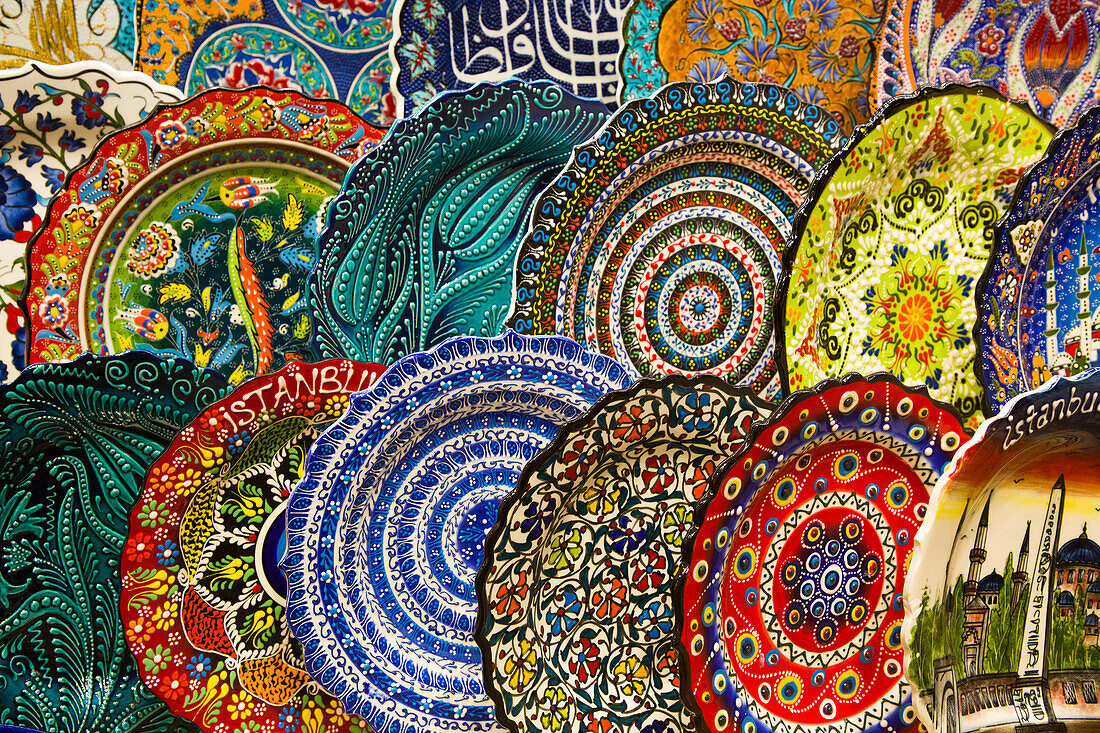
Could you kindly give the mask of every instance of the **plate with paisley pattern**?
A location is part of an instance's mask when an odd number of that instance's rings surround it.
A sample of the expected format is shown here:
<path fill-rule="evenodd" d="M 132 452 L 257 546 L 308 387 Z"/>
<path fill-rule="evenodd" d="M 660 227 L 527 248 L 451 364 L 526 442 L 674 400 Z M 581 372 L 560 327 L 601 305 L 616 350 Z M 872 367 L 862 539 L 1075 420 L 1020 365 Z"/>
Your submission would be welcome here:
<path fill-rule="evenodd" d="M 222 400 L 207 407 L 152 464 L 143 491 L 131 512 L 130 531 L 122 554 L 122 620 L 127 629 L 127 643 L 137 660 L 159 660 L 141 667 L 142 681 L 177 713 L 209 733 L 233 733 L 245 719 L 261 727 L 295 730 L 302 721 L 332 731 L 366 731 L 364 720 L 347 714 L 306 675 L 300 646 L 291 636 L 285 619 L 286 580 L 277 564 L 286 545 L 286 501 L 303 468 L 307 451 L 317 437 L 344 412 L 353 393 L 372 385 L 385 369 L 378 365 L 336 360 L 317 363 L 295 363 L 244 384 Z"/>
<path fill-rule="evenodd" d="M 976 351 L 973 334 L 977 321 L 975 288 L 989 258 L 996 221 L 1006 212 L 1020 175 L 1043 155 L 1054 131 L 1025 107 L 987 88 L 950 85 L 894 101 L 857 133 L 815 184 L 796 223 L 777 300 L 776 321 L 783 324 L 779 359 L 786 391 L 795 391 L 847 373 L 889 371 L 907 384 L 926 385 L 933 397 L 952 403 L 974 428 L 981 418 L 981 386 L 974 370 Z"/>
<path fill-rule="evenodd" d="M 681 612 L 682 682 L 685 697 L 697 708 L 707 731 L 856 733 L 886 729 L 916 731 L 916 713 L 902 671 L 902 594 L 915 534 L 927 512 L 929 493 L 950 459 L 968 437 L 953 408 L 930 399 L 924 390 L 910 391 L 886 374 L 824 381 L 812 391 L 795 393 L 716 473 L 707 497 L 695 508 L 699 531 L 686 545 L 684 582 L 677 598 Z"/>
<path fill-rule="evenodd" d="M 141 683 L 142 664 L 125 649 L 128 630 L 119 615 L 120 585 L 119 556 L 125 543 L 125 521 L 152 461 L 204 407 L 223 397 L 228 391 L 224 377 L 179 359 L 162 359 L 149 354 L 131 353 L 107 357 L 85 355 L 70 363 L 31 366 L 13 382 L 0 388 L 0 525 L 5 541 L 5 560 L 0 570 L 0 621 L 5 639 L 0 661 L 0 722 L 56 733 L 130 733 L 135 730 L 164 733 L 193 730 Z"/>
<path fill-rule="evenodd" d="M 457 337 L 428 352 L 411 354 L 392 365 L 374 386 L 353 396 L 348 412 L 324 433 L 311 448 L 302 481 L 293 489 L 287 515 L 287 551 L 282 564 L 289 583 L 289 624 L 305 651 L 306 669 L 317 682 L 342 700 L 346 711 L 361 715 L 380 733 L 448 731 L 481 732 L 500 731 L 482 684 L 481 656 L 473 637 L 477 608 L 474 580 L 500 500 L 515 486 L 523 466 L 551 441 L 560 426 L 583 415 L 603 394 L 626 386 L 631 381 L 623 366 L 559 337 L 522 337 L 511 331 L 498 338 Z"/>
<path fill-rule="evenodd" d="M 317 353 L 326 357 L 344 357 L 388 364 L 408 354 L 429 349 L 456 335 L 498 336 L 503 330 L 519 242 L 525 236 L 538 193 L 555 178 L 576 145 L 588 139 L 608 116 L 600 102 L 576 98 L 551 83 L 510 81 L 442 95 L 416 115 L 395 125 L 380 145 L 352 168 L 320 239 L 320 259 L 308 282 Z"/>
<path fill-rule="evenodd" d="M 701 498 L 718 463 L 742 444 L 752 423 L 772 411 L 751 392 L 705 375 L 689 379 L 673 376 L 660 381 L 643 380 L 627 390 L 604 397 L 591 411 L 559 432 L 553 444 L 528 463 L 515 491 L 501 504 L 498 521 L 487 540 L 486 558 L 478 577 L 479 622 L 476 636 L 485 662 L 485 683 L 497 706 L 499 720 L 513 731 L 614 730 L 626 733 L 693 730 L 693 716 L 680 700 L 677 639 L 674 633 L 672 589 L 685 537 L 693 528 L 693 505 Z"/>
<path fill-rule="evenodd" d="M 705 373 L 742 385 L 771 400 L 780 396 L 771 308 L 782 257 L 792 221 L 816 174 L 845 139 L 833 115 L 823 108 L 803 103 L 793 92 L 777 86 L 720 81 L 714 84 L 672 84 L 646 99 L 624 104 L 592 141 L 578 147 L 563 174 L 543 194 L 518 257 L 513 309 L 509 325 L 523 333 L 563 335 L 622 361 L 639 377 Z"/>
<path fill-rule="evenodd" d="M 311 358 L 309 318 L 304 290 L 328 202 L 335 195 L 351 162 L 376 143 L 383 133 L 365 123 L 339 102 L 307 98 L 294 92 L 257 88 L 242 92 L 223 90 L 204 93 L 178 105 L 164 106 L 137 125 L 105 138 L 87 164 L 76 170 L 51 203 L 45 224 L 28 246 L 28 281 L 23 304 L 28 321 L 28 361 L 33 362 L 65 360 L 85 350 L 105 355 L 133 348 L 163 355 L 179 356 L 221 371 L 233 383 L 280 368 L 285 362 Z"/>

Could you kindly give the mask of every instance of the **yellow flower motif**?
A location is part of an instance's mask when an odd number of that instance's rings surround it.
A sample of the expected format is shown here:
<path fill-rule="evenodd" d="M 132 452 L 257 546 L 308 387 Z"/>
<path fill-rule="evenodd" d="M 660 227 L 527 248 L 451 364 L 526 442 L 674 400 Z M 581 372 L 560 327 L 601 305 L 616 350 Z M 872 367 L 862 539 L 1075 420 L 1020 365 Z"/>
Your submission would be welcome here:
<path fill-rule="evenodd" d="M 600 516 L 606 515 L 615 509 L 622 491 L 615 485 L 608 487 L 606 478 L 601 477 L 584 491 L 582 498 L 589 514 Z"/>
<path fill-rule="evenodd" d="M 548 689 L 544 695 L 539 701 L 539 721 L 543 730 L 558 731 L 568 729 L 569 722 L 571 717 L 571 704 L 566 693 L 561 687 L 556 686 Z"/>
<path fill-rule="evenodd" d="M 178 612 L 178 603 L 174 601 L 170 600 L 160 606 L 153 615 L 153 621 L 157 629 L 164 631 L 170 629 L 173 625 Z"/>
<path fill-rule="evenodd" d="M 254 711 L 255 707 L 251 693 L 245 691 L 241 691 L 233 694 L 227 708 L 230 713 L 233 720 L 244 720 L 250 717 Z"/>
<path fill-rule="evenodd" d="M 338 395 L 333 395 L 327 398 L 325 404 L 325 409 L 326 413 L 335 417 L 341 417 L 346 410 L 349 403 L 348 395 L 340 394 Z"/>
<path fill-rule="evenodd" d="M 536 673 L 537 657 L 533 646 L 529 640 L 523 638 L 520 642 L 520 656 L 509 657 L 504 664 L 504 671 L 508 678 L 508 686 L 517 693 L 522 693 L 535 677 Z"/>
<path fill-rule="evenodd" d="M 620 688 L 624 695 L 641 695 L 645 688 L 645 681 L 649 676 L 649 670 L 635 654 L 632 654 L 614 667 L 613 672 L 616 678 L 620 680 Z"/>

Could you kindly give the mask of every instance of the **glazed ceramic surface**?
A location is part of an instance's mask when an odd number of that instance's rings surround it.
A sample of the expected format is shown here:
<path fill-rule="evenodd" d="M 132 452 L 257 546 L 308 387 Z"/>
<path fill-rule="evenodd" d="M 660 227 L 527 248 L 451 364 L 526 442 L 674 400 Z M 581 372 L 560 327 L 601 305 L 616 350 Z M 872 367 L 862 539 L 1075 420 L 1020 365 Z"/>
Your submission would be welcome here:
<path fill-rule="evenodd" d="M 627 732 L 693 730 L 693 717 L 681 702 L 672 591 L 685 537 L 693 526 L 693 504 L 702 497 L 718 462 L 743 443 L 752 422 L 771 413 L 752 393 L 709 377 L 642 382 L 626 392 L 609 395 L 582 419 L 562 429 L 552 445 L 529 464 L 515 491 L 503 502 L 478 581 L 480 617 L 478 632 L 489 688 L 505 723 L 514 731 L 611 730 Z"/>
<path fill-rule="evenodd" d="M 0 63 L 9 68 L 30 61 L 46 64 L 64 64 L 89 61 L 102 62 L 119 71 L 132 71 L 135 42 L 134 23 L 136 0 L 75 0 L 69 3 L 58 0 L 29 0 L 8 3 L 2 8 L 3 22 L 0 26 Z"/>
<path fill-rule="evenodd" d="M 602 103 L 579 100 L 552 84 L 511 81 L 499 86 L 481 85 L 472 90 L 442 96 L 416 116 L 395 126 L 380 146 L 355 165 L 332 208 L 332 217 L 320 240 L 320 261 L 308 281 L 318 354 L 389 363 L 410 353 L 426 350 L 455 335 L 497 336 L 502 332 L 518 250 L 540 191 L 559 174 L 574 146 L 590 138 L 607 116 Z"/>
<path fill-rule="evenodd" d="M 803 201 L 815 173 L 844 140 L 835 119 L 824 108 L 805 104 L 782 87 L 721 82 L 709 85 L 672 84 L 650 99 L 634 101 L 621 108 L 594 140 L 578 148 L 564 172 L 539 200 L 531 227 L 519 253 L 511 325 L 521 332 L 563 335 L 620 360 L 639 376 L 709 373 L 774 400 L 780 396 L 771 308 L 781 259 L 795 213 Z"/>
<path fill-rule="evenodd" d="M 500 0 L 396 0 L 394 7 L 395 35 L 391 50 L 395 71 L 394 84 L 398 114 L 408 116 L 424 106 L 435 94 L 450 89 L 464 89 L 479 83 L 500 82 L 511 78 L 554 81 L 573 94 L 614 104 L 619 97 L 615 66 L 623 41 L 620 26 L 630 0 L 507 2 Z"/>
<path fill-rule="evenodd" d="M 1021 179 L 1011 210 L 998 227 L 993 256 L 978 289 L 979 331 L 982 358 L 979 371 L 993 409 L 999 409 L 1011 397 L 1038 387 L 1053 376 L 1076 374 L 1099 363 L 1100 319 L 1092 314 L 1100 307 L 1100 271 L 1093 262 L 1100 253 L 1095 232 L 1100 212 L 1094 192 L 1100 172 L 1100 145 L 1096 139 L 1100 124 L 1100 112 L 1089 112 L 1052 144 L 1044 158 Z"/>
<path fill-rule="evenodd" d="M 684 691 L 699 708 L 707 730 L 830 731 L 915 730 L 916 715 L 902 673 L 902 592 L 915 534 L 926 514 L 929 491 L 967 435 L 951 409 L 884 376 L 867 380 L 860 377 L 824 382 L 814 391 L 795 394 L 712 481 L 711 496 L 698 507 L 699 530 L 685 556 L 687 573 L 681 596 Z"/>
<path fill-rule="evenodd" d="M 176 101 L 182 96 L 176 89 L 156 84 L 142 75 L 117 71 L 101 63 L 84 62 L 60 66 L 31 63 L 14 70 L 0 72 L 0 188 L 3 198 L 0 208 L 0 304 L 4 309 L 4 330 L 9 335 L 0 354 L 0 382 L 12 378 L 25 364 L 25 343 L 23 318 L 16 302 L 23 290 L 25 278 L 24 256 L 26 243 L 43 219 L 50 196 L 61 187 L 68 172 L 82 163 L 100 138 L 142 118 L 159 102 Z"/>
<path fill-rule="evenodd" d="M 366 731 L 363 719 L 345 714 L 337 701 L 321 692 L 305 672 L 300 645 L 291 637 L 285 618 L 286 580 L 277 564 L 286 545 L 286 500 L 303 470 L 307 450 L 320 433 L 345 412 L 351 394 L 371 385 L 384 370 L 381 366 L 336 360 L 312 364 L 290 364 L 277 372 L 252 380 L 202 412 L 152 465 L 143 493 L 131 512 L 130 532 L 123 550 L 121 611 L 130 649 L 138 660 L 157 659 L 141 667 L 142 681 L 177 713 L 210 733 L 234 733 L 244 719 L 270 730 L 296 730 L 301 723 L 331 731 Z"/>
<path fill-rule="evenodd" d="M 511 332 L 494 339 L 459 337 L 429 352 L 410 355 L 394 364 L 373 387 L 352 397 L 350 408 L 311 448 L 303 480 L 292 490 L 287 517 L 288 550 L 282 564 L 290 585 L 289 622 L 304 648 L 307 670 L 316 681 L 342 699 L 346 710 L 363 716 L 379 733 L 500 730 L 483 687 L 481 656 L 473 637 L 477 605 L 473 581 L 483 556 L 483 545 L 504 494 L 515 488 L 522 467 L 550 442 L 560 426 L 583 415 L 602 394 L 624 387 L 631 379 L 620 365 L 564 339 L 523 337 Z"/>
<path fill-rule="evenodd" d="M 27 306 L 30 362 L 65 360 L 85 349 L 102 354 L 135 348 L 163 355 L 178 355 L 221 371 L 233 383 L 278 369 L 284 362 L 310 358 L 310 323 L 304 290 L 326 208 L 352 161 L 382 136 L 340 103 L 309 99 L 292 92 L 259 89 L 245 92 L 221 91 L 206 93 L 177 106 L 163 108 L 146 120 L 105 140 L 92 160 L 77 170 L 51 204 L 47 223 L 29 247 Z"/>
<path fill-rule="evenodd" d="M 975 286 L 989 258 L 995 222 L 1005 213 L 1020 175 L 1042 155 L 1051 138 L 1051 129 L 1023 108 L 992 93 L 951 86 L 897 102 L 859 132 L 816 185 L 795 229 L 796 248 L 789 251 L 778 319 L 784 323 L 784 362 L 789 390 L 807 389 L 826 377 L 886 370 L 910 384 L 926 384 L 935 398 L 951 402 L 974 425 L 981 417 L 981 388 L 974 371 Z"/>
<path fill-rule="evenodd" d="M 1100 547 L 1096 543 L 1097 452 L 1100 448 L 1100 372 L 1091 370 L 1073 378 L 1054 378 L 1038 390 L 1013 399 L 958 453 L 932 493 L 929 516 L 916 537 L 917 549 L 905 588 L 905 623 L 906 673 L 915 688 L 921 722 L 936 732 L 1023 729 L 1044 724 L 1073 732 L 1093 729 L 1100 714 L 1096 693 L 1100 678 L 1097 612 L 1100 596 Z"/>
<path fill-rule="evenodd" d="M 172 84 L 192 94 L 218 87 L 241 89 L 258 84 L 301 92 L 312 96 L 342 99 L 369 123 L 384 126 L 393 122 L 395 109 L 390 87 L 391 63 L 387 51 L 391 36 L 389 3 L 372 0 L 194 0 L 182 3 L 171 0 L 144 0 L 139 4 L 137 22 L 139 32 L 134 66 L 161 82 Z"/>
<path fill-rule="evenodd" d="M 5 559 L 0 574 L 0 627 L 5 641 L 0 649 L 0 723 L 28 726 L 53 733 L 100 733 L 190 731 L 140 682 L 141 665 L 126 650 L 126 631 L 118 613 L 120 593 L 119 558 L 125 539 L 125 522 L 150 464 L 174 437 L 205 406 L 226 395 L 226 381 L 215 372 L 200 370 L 184 361 L 133 353 L 114 357 L 83 357 L 72 363 L 38 366 L 24 371 L 13 384 L 0 387 L 0 515 Z M 164 573 L 156 581 L 168 583 Z"/>
<path fill-rule="evenodd" d="M 1012 98 L 1025 102 L 1036 114 L 1062 128 L 1071 125 L 1079 114 L 1095 104 L 1100 95 L 1097 72 L 1100 67 L 1100 51 L 1095 40 L 1100 28 L 1100 18 L 1087 0 L 1017 2 L 1010 0 L 891 0 L 886 10 L 879 45 L 875 83 L 878 105 L 924 86 L 954 82 L 987 84 Z"/>
<path fill-rule="evenodd" d="M 619 61 L 620 95 L 623 101 L 648 97 L 666 83 L 689 81 L 707 83 L 728 74 L 739 81 L 777 83 L 790 87 L 803 102 L 825 106 L 836 116 L 846 134 L 869 118 L 874 59 L 873 37 L 881 21 L 885 0 L 751 0 L 634 0 L 623 21 L 624 45 Z"/>

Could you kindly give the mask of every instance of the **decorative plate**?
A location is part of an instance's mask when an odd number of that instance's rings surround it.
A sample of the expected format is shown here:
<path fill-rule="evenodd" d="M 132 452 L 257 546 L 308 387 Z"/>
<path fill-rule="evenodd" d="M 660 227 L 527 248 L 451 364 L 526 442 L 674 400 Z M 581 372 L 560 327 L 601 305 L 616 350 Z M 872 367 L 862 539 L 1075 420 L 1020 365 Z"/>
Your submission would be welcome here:
<path fill-rule="evenodd" d="M 348 412 L 319 438 L 310 451 L 303 480 L 292 491 L 287 517 L 287 551 L 282 565 L 290 587 L 288 622 L 305 649 L 306 668 L 316 681 L 340 698 L 348 712 L 360 714 L 380 733 L 448 731 L 500 731 L 482 684 L 481 657 L 473 636 L 477 606 L 473 580 L 483 557 L 483 545 L 502 497 L 515 487 L 522 467 L 550 442 L 560 426 L 583 415 L 602 394 L 627 386 L 631 379 L 619 364 L 565 339 L 524 337 L 511 332 L 494 339 L 459 336 L 426 353 L 413 354 L 395 363 L 371 389 L 354 395 Z"/>
<path fill-rule="evenodd" d="M 1054 378 L 1037 390 L 1011 400 L 996 417 L 984 423 L 976 436 L 957 454 L 931 494 L 930 515 L 916 537 L 916 549 L 904 592 L 906 673 L 914 686 L 917 712 L 929 730 L 950 731 L 1002 730 L 1046 725 L 1048 729 L 1086 730 L 1097 725 L 1096 689 L 1100 659 L 1097 637 L 1100 590 L 1100 548 L 1097 544 L 1097 455 L 1100 450 L 1100 372 L 1092 370 L 1072 378 Z"/>
<path fill-rule="evenodd" d="M 79 165 L 101 137 L 142 119 L 158 102 L 179 100 L 180 91 L 154 83 L 143 75 L 116 71 L 102 63 L 88 62 L 56 66 L 32 62 L 13 70 L 0 71 L 0 255 L 0 304 L 3 308 L 7 341 L 0 353 L 0 381 L 6 381 L 24 366 L 25 342 L 22 315 L 16 302 L 25 286 L 24 252 L 26 243 L 42 221 L 50 195 L 60 189 L 68 172 Z"/>
<path fill-rule="evenodd" d="M 994 412 L 1014 395 L 1032 390 L 1056 375 L 1076 374 L 1100 362 L 1096 349 L 1100 348 L 1100 322 L 1092 315 L 1100 306 L 1100 270 L 1093 265 L 1099 252 L 1095 232 L 1100 212 L 1095 193 L 1100 164 L 1100 111 L 1083 114 L 1077 124 L 1057 137 L 1042 160 L 1022 177 L 1008 215 L 998 224 L 992 256 L 978 288 L 979 327 L 977 333 L 981 347 L 980 376 Z"/>
<path fill-rule="evenodd" d="M 785 84 L 805 103 L 823 105 L 837 117 L 845 133 L 850 134 L 855 126 L 866 121 L 871 113 L 869 102 L 875 54 L 872 40 L 882 19 L 885 0 L 752 0 L 634 0 L 623 21 L 625 43 L 619 59 L 620 95 L 623 101 L 647 97 L 667 83 L 689 81 L 707 83 L 728 74 L 740 81 Z"/>
<path fill-rule="evenodd" d="M 124 524 L 149 466 L 174 436 L 206 406 L 227 393 L 225 380 L 215 372 L 197 369 L 185 361 L 133 353 L 112 357 L 83 356 L 71 363 L 37 366 L 24 371 L 13 384 L 0 386 L 0 532 L 4 539 L 3 562 L 0 566 L 0 631 L 4 640 L 0 657 L 0 723 L 26 726 L 53 733 L 129 733 L 191 730 L 142 684 L 137 663 L 126 649 L 123 624 L 118 614 L 120 593 L 119 558 L 125 539 Z"/>
<path fill-rule="evenodd" d="M 620 360 L 637 376 L 707 373 L 746 387 L 770 400 L 780 397 L 771 309 L 780 262 L 792 221 L 816 173 L 844 140 L 836 121 L 824 108 L 804 103 L 781 87 L 724 81 L 707 85 L 671 84 L 649 99 L 633 101 L 620 109 L 593 141 L 577 148 L 566 170 L 542 195 L 519 254 L 511 326 L 521 332 L 563 335 Z"/>
<path fill-rule="evenodd" d="M 291 637 L 285 618 L 286 580 L 277 565 L 286 544 L 286 499 L 301 476 L 308 448 L 325 428 L 343 414 L 351 394 L 372 385 L 384 367 L 341 360 L 314 364 L 290 364 L 276 373 L 253 379 L 201 413 L 153 464 L 144 491 L 131 512 L 130 532 L 123 551 L 121 612 L 131 652 L 144 663 L 141 680 L 176 713 L 212 733 L 235 733 L 244 721 L 272 730 L 365 731 L 363 720 L 345 714 L 337 701 L 321 692 L 305 672 L 300 645 Z"/>
<path fill-rule="evenodd" d="M 287 361 L 310 358 L 310 321 L 303 292 L 328 202 L 338 189 L 350 164 L 382 136 L 341 104 L 259 87 L 246 92 L 210 91 L 178 105 L 163 107 L 140 124 L 107 138 L 52 201 L 46 223 L 30 244 L 25 310 L 29 316 L 29 362 L 66 360 L 86 349 L 103 355 L 131 348 L 184 357 L 223 372 L 235 385 L 248 376 L 271 372 Z"/>
<path fill-rule="evenodd" d="M 655 731 L 692 730 L 695 721 L 680 699 L 672 590 L 685 536 L 693 526 L 692 510 L 720 461 L 745 440 L 751 422 L 772 412 L 750 392 L 710 377 L 670 377 L 659 382 L 647 381 L 603 398 L 586 416 L 560 430 L 552 445 L 527 465 L 515 491 L 503 501 L 477 581 L 479 616 L 477 638 L 485 664 L 486 687 L 497 704 L 499 720 L 514 731 Z"/>
<path fill-rule="evenodd" d="M 989 258 L 994 224 L 1007 209 L 1020 174 L 1041 157 L 1052 136 L 1050 128 L 1024 108 L 987 89 L 952 85 L 893 102 L 855 136 L 817 181 L 795 225 L 794 246 L 787 253 L 775 318 L 786 326 L 781 331 L 780 363 L 786 388 L 795 391 L 850 372 L 890 371 L 908 384 L 925 384 L 933 397 L 951 402 L 973 426 L 981 419 L 981 388 L 974 371 L 975 285 Z"/>
<path fill-rule="evenodd" d="M 854 375 L 840 382 L 828 379 L 813 391 L 794 394 L 715 475 L 708 498 L 698 505 L 699 530 L 685 552 L 686 572 L 681 594 L 684 694 L 697 706 L 708 729 L 786 733 L 811 730 L 831 733 L 915 729 L 915 714 L 902 673 L 901 625 L 903 584 L 913 548 L 912 539 L 925 516 L 929 492 L 951 457 L 968 436 L 950 407 L 903 388 L 889 374 L 866 378 Z"/>
<path fill-rule="evenodd" d="M 74 0 L 68 3 L 57 0 L 35 0 L 31 2 L 18 1 L 6 4 L 3 10 L 4 21 L 0 26 L 0 64 L 10 68 L 26 62 L 37 62 L 44 65 L 76 63 L 91 61 L 104 63 L 119 71 L 132 71 L 135 39 L 134 17 L 137 0 Z"/>
<path fill-rule="evenodd" d="M 1100 97 L 1100 51 L 1095 40 L 1100 30 L 1100 18 L 1082 0 L 1031 0 L 1023 3 L 1010 0 L 892 0 L 886 10 L 879 43 L 875 86 L 878 106 L 895 96 L 911 93 L 924 86 L 954 82 L 978 82 L 992 86 L 1005 95 L 1027 103 L 1034 113 L 1060 127 L 1067 127 Z"/>
<path fill-rule="evenodd" d="M 513 3 L 476 0 L 395 0 L 393 16 L 395 27 L 391 51 L 394 68 L 394 87 L 398 117 L 411 115 L 424 106 L 440 91 L 471 88 L 474 84 L 501 82 L 512 78 L 553 81 L 574 95 L 614 104 L 618 98 L 618 80 L 614 69 L 623 41 L 621 25 L 629 0 L 602 0 L 595 2 L 564 0 L 559 3 Z"/>
<path fill-rule="evenodd" d="M 410 353 L 426 350 L 455 335 L 495 336 L 501 334 L 510 299 L 509 288 L 520 240 L 525 236 L 537 195 L 559 174 L 574 146 L 590 138 L 608 115 L 602 103 L 577 99 L 552 84 L 511 81 L 501 85 L 481 85 L 469 91 L 443 95 L 417 115 L 394 126 L 382 144 L 354 166 L 332 208 L 332 218 L 321 236 L 320 261 L 308 281 L 317 353 L 330 357 L 346 357 L 388 364 Z"/>

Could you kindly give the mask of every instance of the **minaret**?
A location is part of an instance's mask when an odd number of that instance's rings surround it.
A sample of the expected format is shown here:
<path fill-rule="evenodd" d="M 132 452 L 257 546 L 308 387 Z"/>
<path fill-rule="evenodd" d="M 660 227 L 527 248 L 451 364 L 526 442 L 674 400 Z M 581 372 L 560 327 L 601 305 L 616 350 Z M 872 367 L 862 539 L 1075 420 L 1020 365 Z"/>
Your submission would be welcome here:
<path fill-rule="evenodd" d="M 1057 310 L 1056 289 L 1057 281 L 1055 275 L 1053 248 L 1048 251 L 1047 266 L 1047 279 L 1044 283 L 1047 293 L 1045 308 L 1047 312 L 1047 327 L 1044 333 L 1047 343 L 1047 366 L 1049 370 L 1060 352 L 1057 343 L 1057 336 L 1059 331 L 1057 323 Z"/>
<path fill-rule="evenodd" d="M 1090 363 L 1095 360 L 1092 337 L 1090 300 L 1091 290 L 1088 279 L 1091 268 L 1088 259 L 1088 245 L 1083 231 L 1079 251 L 1077 272 L 1079 283 L 1079 290 L 1077 294 L 1079 301 L 1079 308 L 1077 316 L 1079 326 L 1081 330 L 1080 349 L 1079 354 L 1083 355 L 1085 362 Z"/>
<path fill-rule="evenodd" d="M 1016 570 L 1012 576 L 1013 591 L 1011 604 L 1014 609 L 1019 600 L 1024 587 L 1028 580 L 1027 565 L 1027 560 L 1029 555 L 1030 535 L 1030 526 L 1031 522 L 1029 520 L 1022 542 L 1017 562 Z"/>
<path fill-rule="evenodd" d="M 988 517 L 989 503 L 991 499 L 991 494 L 984 507 L 977 529 L 974 545 L 969 555 L 970 563 L 968 578 L 963 588 L 965 598 L 970 599 L 976 596 L 981 567 L 986 557 L 985 545 L 988 527 Z"/>

